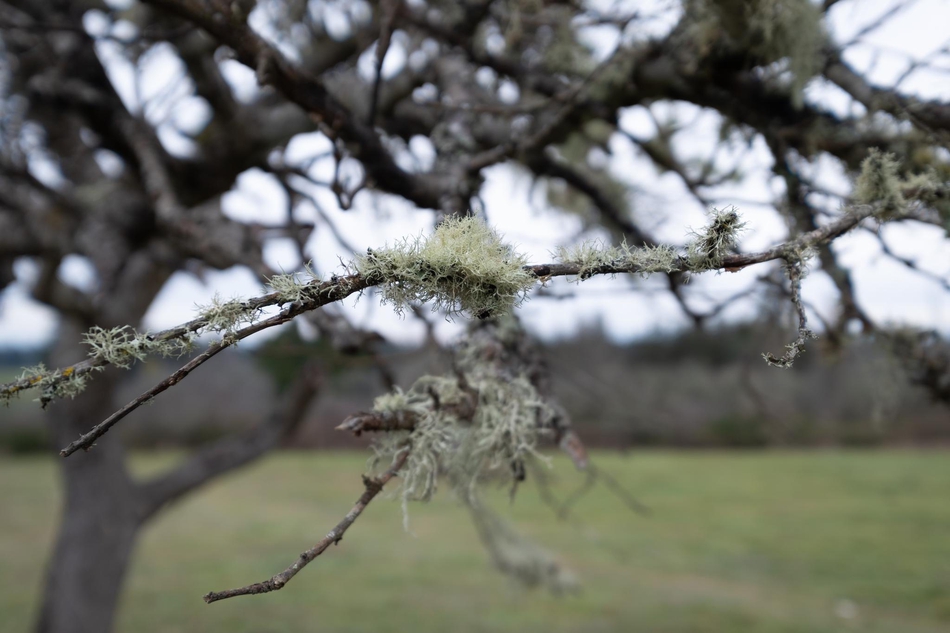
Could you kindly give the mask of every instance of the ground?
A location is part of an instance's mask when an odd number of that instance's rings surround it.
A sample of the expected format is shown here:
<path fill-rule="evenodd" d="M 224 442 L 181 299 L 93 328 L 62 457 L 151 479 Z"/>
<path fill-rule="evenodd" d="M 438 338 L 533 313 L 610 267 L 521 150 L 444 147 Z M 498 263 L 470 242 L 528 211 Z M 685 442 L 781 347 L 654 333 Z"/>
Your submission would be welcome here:
<path fill-rule="evenodd" d="M 631 514 L 601 486 L 588 493 L 567 521 L 558 521 L 531 485 L 524 486 L 511 506 L 504 490 L 492 499 L 496 507 L 572 567 L 583 585 L 577 594 L 562 596 L 523 590 L 493 571 L 463 510 L 443 493 L 431 505 L 410 507 L 410 533 L 403 531 L 400 504 L 379 498 L 339 544 L 313 563 L 280 592 L 204 605 L 201 594 L 268 578 L 329 530 L 357 498 L 366 455 L 351 453 L 281 453 L 212 486 L 165 513 L 145 533 L 128 582 L 117 624 L 118 632 L 278 632 L 631 631 L 657 633 L 891 631 L 904 633 L 950 631 L 950 454 L 938 451 L 750 452 L 596 454 L 595 461 L 627 485 L 652 511 L 649 517 Z M 59 500 L 54 464 L 49 458 L 0 457 L 0 620 L 8 631 L 29 631 L 46 554 L 55 526 Z M 556 459 L 550 472 L 562 497 L 582 481 L 565 461 Z M 139 471 L 153 470 L 175 458 L 172 454 L 137 456 Z"/>

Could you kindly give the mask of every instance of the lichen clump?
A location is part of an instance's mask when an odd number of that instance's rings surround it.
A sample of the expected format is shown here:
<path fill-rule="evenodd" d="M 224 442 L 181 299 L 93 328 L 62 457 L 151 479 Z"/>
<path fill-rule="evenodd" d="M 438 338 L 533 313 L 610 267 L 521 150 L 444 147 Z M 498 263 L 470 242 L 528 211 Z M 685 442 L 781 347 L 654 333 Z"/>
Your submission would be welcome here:
<path fill-rule="evenodd" d="M 503 338 L 514 335 L 514 319 L 508 317 L 476 326 L 453 351 L 454 372 L 446 375 L 420 377 L 406 393 L 399 390 L 376 399 L 374 411 L 392 417 L 411 417 L 416 419 L 411 431 L 388 432 L 374 447 L 379 458 L 393 457 L 406 448 L 412 449 L 402 472 L 402 501 L 426 501 L 435 493 L 438 477 L 444 476 L 458 496 L 467 502 L 474 498 L 476 485 L 487 480 L 517 482 L 524 476 L 524 460 L 537 455 L 538 442 L 544 437 L 553 433 L 560 413 L 537 390 L 529 375 L 531 370 L 515 357 L 517 341 Z"/>
<path fill-rule="evenodd" d="M 442 481 L 469 510 L 480 537 L 498 569 L 529 587 L 545 586 L 558 593 L 575 587 L 576 579 L 549 553 L 517 533 L 483 503 L 480 491 L 485 483 L 510 484 L 511 494 L 525 477 L 527 461 L 545 458 L 537 453 L 539 440 L 553 434 L 561 413 L 541 396 L 531 379 L 531 365 L 519 345 L 524 343 L 513 316 L 478 324 L 454 350 L 454 373 L 441 376 L 422 376 L 407 392 L 396 390 L 377 399 L 373 409 L 385 419 L 413 420 L 409 430 L 388 431 L 375 443 L 374 465 L 389 463 L 405 451 L 409 451 L 400 473 L 401 486 L 397 494 L 402 501 L 406 520 L 408 501 L 429 501 Z"/>
<path fill-rule="evenodd" d="M 136 361 L 141 361 L 151 354 L 159 354 L 166 357 L 183 355 L 193 348 L 193 337 L 186 337 L 166 340 L 153 338 L 147 334 L 139 333 L 129 326 L 123 326 L 107 329 L 95 325 L 84 335 L 83 342 L 91 348 L 89 353 L 90 357 L 103 360 L 119 368 L 127 369 Z"/>
<path fill-rule="evenodd" d="M 227 334 L 232 334 L 243 324 L 249 324 L 255 322 L 261 310 L 248 307 L 241 299 L 222 300 L 219 295 L 215 293 L 210 304 L 198 307 L 199 316 L 207 322 L 202 329 L 206 331 L 223 332 Z"/>
<path fill-rule="evenodd" d="M 291 273 L 276 275 L 267 279 L 268 285 L 278 294 L 280 304 L 295 303 L 313 298 L 316 292 L 315 284 L 321 281 L 320 276 L 312 269 L 312 261 L 303 265 L 303 271 Z"/>
<path fill-rule="evenodd" d="M 29 381 L 30 388 L 37 388 L 40 392 L 40 397 L 36 399 L 45 408 L 48 403 L 57 398 L 74 398 L 84 390 L 89 378 L 87 374 L 80 374 L 70 368 L 65 370 L 49 370 L 42 362 L 34 366 L 24 368 L 17 381 Z M 9 400 L 13 393 L 6 395 L 5 400 Z M 102 368 L 94 368 L 95 371 Z"/>
<path fill-rule="evenodd" d="M 376 460 L 384 460 L 411 446 L 411 451 L 402 473 L 400 495 L 404 501 L 428 501 L 436 491 L 439 475 L 446 476 L 456 493 L 464 499 L 472 495 L 476 485 L 487 477 L 510 479 L 527 455 L 535 454 L 539 439 L 549 430 L 544 423 L 555 415 L 526 377 L 520 376 L 511 379 L 480 372 L 470 372 L 461 380 L 455 376 L 423 376 L 406 392 L 398 391 L 376 398 L 374 412 L 395 414 L 408 411 L 417 417 L 414 430 L 389 433 L 375 445 Z"/>
<path fill-rule="evenodd" d="M 447 219 L 439 225 L 432 236 L 406 239 L 389 248 L 368 251 L 355 262 L 357 270 L 368 279 L 381 286 L 384 301 L 393 304 L 399 312 L 414 302 L 432 302 L 434 310 L 443 310 L 450 315 L 465 312 L 481 318 L 507 313 L 522 301 L 536 279 L 524 269 L 526 260 L 501 239 L 499 235 L 482 221 L 471 217 Z"/>
<path fill-rule="evenodd" d="M 672 247 L 663 245 L 659 246 L 636 247 L 628 245 L 625 241 L 617 246 L 609 247 L 598 241 L 586 241 L 578 245 L 558 248 L 557 259 L 564 263 L 580 266 L 579 280 L 585 280 L 596 274 L 617 269 L 627 269 L 645 276 L 654 273 L 669 273 L 678 269 L 679 256 Z"/>
<path fill-rule="evenodd" d="M 745 225 L 741 220 L 736 209 L 734 207 L 724 210 L 714 209 L 711 213 L 711 222 L 699 232 L 694 232 L 694 239 L 687 245 L 687 259 L 690 270 L 696 271 L 711 270 L 720 268 L 725 257 L 733 252 L 737 248 L 739 235 Z"/>
<path fill-rule="evenodd" d="M 715 270 L 722 267 L 725 257 L 735 252 L 740 234 L 745 225 L 741 220 L 735 207 L 724 210 L 713 209 L 710 214 L 710 222 L 700 231 L 692 233 L 692 238 L 687 245 L 685 256 L 681 256 L 673 247 L 665 245 L 635 247 L 623 242 L 617 246 L 608 246 L 598 241 L 589 240 L 575 246 L 559 248 L 556 254 L 558 261 L 579 267 L 578 280 L 585 280 L 597 274 L 613 274 L 619 272 L 640 273 L 643 277 L 654 273 L 689 272 L 701 272 Z"/>
<path fill-rule="evenodd" d="M 917 174 L 904 178 L 901 174 L 901 165 L 893 154 L 881 152 L 878 148 L 872 148 L 867 158 L 862 162 L 861 171 L 855 183 L 853 194 L 854 201 L 860 204 L 880 204 L 880 215 L 884 218 L 897 217 L 906 211 L 909 203 L 905 191 L 913 198 L 933 203 L 934 195 L 941 187 L 933 173 Z"/>

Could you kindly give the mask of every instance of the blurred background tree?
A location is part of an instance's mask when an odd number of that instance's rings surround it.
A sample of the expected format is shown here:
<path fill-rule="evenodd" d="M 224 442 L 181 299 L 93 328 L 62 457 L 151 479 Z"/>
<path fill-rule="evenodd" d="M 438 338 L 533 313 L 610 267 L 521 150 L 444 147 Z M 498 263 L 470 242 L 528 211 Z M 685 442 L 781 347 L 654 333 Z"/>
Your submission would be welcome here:
<path fill-rule="evenodd" d="M 856 1 L 692 0 L 682 2 L 422 1 L 4 0 L 0 2 L 0 144 L 0 287 L 15 286 L 58 313 L 58 331 L 46 364 L 63 368 L 86 357 L 82 334 L 93 327 L 139 326 L 174 278 L 243 266 L 261 282 L 313 259 L 318 274 L 339 273 L 337 255 L 355 256 L 382 234 L 391 242 L 446 217 L 473 213 L 536 240 L 531 263 L 547 262 L 544 251 L 589 238 L 636 247 L 685 242 L 685 227 L 702 225 L 702 212 L 736 203 L 750 228 L 740 245 L 744 253 L 831 224 L 853 203 L 893 199 L 894 231 L 868 221 L 855 230 L 882 254 L 946 292 L 946 233 L 950 228 L 950 102 L 919 87 L 947 73 L 947 46 L 908 61 L 889 85 L 874 82 L 860 52 L 867 39 L 914 3 L 893 3 L 845 39 L 830 24 Z M 743 283 L 695 280 L 680 272 L 611 281 L 607 293 L 664 294 L 655 304 L 701 331 L 621 349 L 594 331 L 549 349 L 554 392 L 593 441 L 612 446 L 671 441 L 692 444 L 868 442 L 945 433 L 922 392 L 907 386 L 906 379 L 947 403 L 949 353 L 938 335 L 891 329 L 863 306 L 842 251 L 822 242 L 813 268 L 834 287 L 837 308 L 805 306 L 827 352 L 848 359 L 844 371 L 805 365 L 801 375 L 769 374 L 758 352 L 779 349 L 797 327 L 788 297 L 796 295 L 779 267 L 768 264 L 737 274 Z M 262 350 L 261 360 L 277 387 L 235 358 L 220 375 L 220 391 L 181 396 L 171 414 L 190 411 L 195 423 L 178 420 L 178 440 L 198 446 L 181 464 L 143 481 L 130 476 L 124 442 L 159 443 L 145 428 L 101 438 L 93 451 L 60 461 L 65 494 L 62 525 L 49 562 L 37 631 L 108 631 L 140 528 L 168 504 L 285 442 L 319 443 L 319 433 L 300 427 L 322 383 L 354 380 L 360 396 L 324 411 L 323 419 L 354 412 L 349 407 L 447 362 L 437 350 L 410 359 L 339 306 L 308 312 Z M 121 374 L 110 367 L 74 399 L 55 401 L 42 417 L 54 446 L 66 446 L 141 389 L 122 387 Z M 438 316 L 415 306 L 400 328 L 420 332 L 432 351 L 447 340 Z M 865 187 L 876 199 L 852 199 L 851 184 L 874 149 L 894 156 Z M 251 175 L 276 190 L 243 215 L 228 204 Z M 544 211 L 532 216 L 513 208 L 504 186 L 527 177 Z M 554 283 L 540 293 L 541 322 L 570 301 L 568 288 Z M 687 207 L 662 202 L 643 181 L 663 182 L 688 198 Z M 759 313 L 772 327 L 722 325 L 728 318 Z M 897 410 L 914 412 L 915 429 L 887 427 Z M 198 402 L 230 400 L 250 393 L 249 406 L 200 408 Z M 729 402 L 710 407 L 701 392 L 729 393 Z M 639 385 L 636 396 L 605 401 L 625 388 L 616 382 Z M 845 348 L 861 334 L 885 345 Z M 878 426 L 848 428 L 848 420 L 879 420 Z M 358 219 L 357 230 L 343 231 L 347 214 Z"/>

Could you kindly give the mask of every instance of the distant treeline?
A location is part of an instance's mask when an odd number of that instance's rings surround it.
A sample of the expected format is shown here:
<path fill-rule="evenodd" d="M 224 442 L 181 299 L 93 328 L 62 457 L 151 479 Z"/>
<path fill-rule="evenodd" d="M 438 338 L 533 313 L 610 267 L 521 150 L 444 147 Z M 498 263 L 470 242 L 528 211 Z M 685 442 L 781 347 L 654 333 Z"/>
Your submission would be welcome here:
<path fill-rule="evenodd" d="M 764 324 L 746 324 L 653 337 L 625 344 L 614 343 L 598 329 L 588 329 L 573 338 L 545 344 L 554 395 L 569 412 L 576 428 L 589 445 L 625 449 L 641 446 L 730 447 L 853 445 L 934 443 L 950 440 L 950 413 L 909 383 L 898 363 L 871 339 L 840 346 L 817 340 L 790 371 L 767 367 L 760 353 L 780 350 L 786 342 L 782 332 Z M 255 352 L 231 351 L 228 361 L 211 364 L 130 417 L 121 431 L 134 447 L 197 445 L 255 424 L 267 412 L 280 389 L 288 383 L 306 358 L 325 357 L 325 388 L 289 445 L 304 448 L 356 446 L 367 443 L 332 430 L 350 413 L 368 408 L 385 387 L 369 358 L 334 353 L 321 342 L 307 343 L 290 330 Z M 44 449 L 47 445 L 42 415 L 55 415 L 55 402 L 45 413 L 25 396 L 0 413 L 0 450 L 16 452 Z M 389 348 L 384 354 L 402 387 L 408 387 L 420 374 L 446 371 L 446 360 L 438 350 Z M 120 406 L 174 370 L 173 363 L 152 360 L 129 373 L 115 406 Z M 0 351 L 0 375 L 9 376 L 42 358 L 40 353 Z"/>

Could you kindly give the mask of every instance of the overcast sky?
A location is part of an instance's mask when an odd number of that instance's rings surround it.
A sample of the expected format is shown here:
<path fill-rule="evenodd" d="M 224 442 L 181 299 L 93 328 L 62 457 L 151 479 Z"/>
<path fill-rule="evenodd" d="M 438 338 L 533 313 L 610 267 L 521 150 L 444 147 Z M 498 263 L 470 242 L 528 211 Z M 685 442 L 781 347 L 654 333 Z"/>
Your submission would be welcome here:
<path fill-rule="evenodd" d="M 550 284 L 547 293 L 564 296 L 530 298 L 518 311 L 527 324 L 541 336 L 566 336 L 582 325 L 601 322 L 611 336 L 622 340 L 688 325 L 686 320 L 659 280 L 597 278 L 577 285 L 562 279 Z M 856 231 L 834 242 L 843 264 L 852 269 L 860 302 L 877 321 L 913 324 L 950 332 L 950 293 L 883 256 L 874 236 Z M 577 239 L 607 236 L 584 232 L 580 219 L 548 208 L 544 189 L 519 170 L 498 165 L 488 170 L 482 195 L 488 220 L 535 263 L 548 262 L 557 245 Z M 705 210 L 694 201 L 674 174 L 659 174 L 628 139 L 617 133 L 610 142 L 611 153 L 593 157 L 631 187 L 630 201 L 636 218 L 661 239 L 684 244 L 689 228 L 703 225 Z M 947 45 L 950 5 L 946 0 L 921 0 L 846 51 L 846 60 L 880 85 L 892 85 L 913 60 L 922 58 Z M 770 206 L 785 186 L 770 173 L 771 158 L 764 145 L 735 143 L 718 151 L 717 164 L 742 167 L 743 181 L 714 191 L 718 206 L 736 205 L 748 225 L 742 241 L 743 250 L 758 250 L 787 237 L 786 225 Z M 341 211 L 330 193 L 316 188 L 313 192 L 345 241 L 360 250 L 430 229 L 433 216 L 390 196 L 359 194 L 352 210 Z M 172 326 L 193 317 L 196 305 L 207 304 L 216 292 L 225 298 L 254 296 L 262 291 L 262 284 L 246 268 L 208 273 L 202 281 L 185 272 L 174 275 L 145 317 L 144 328 L 152 331 Z M 26 259 L 16 262 L 17 283 L 0 294 L 0 347 L 45 345 L 56 333 L 55 313 L 31 300 L 26 289 L 35 277 L 35 267 Z M 681 157 L 709 158 L 718 141 L 717 116 L 685 104 L 627 108 L 621 115 L 621 130 L 646 139 L 659 121 L 674 119 L 689 126 L 676 137 L 674 148 Z M 141 62 L 146 80 L 135 89 L 134 69 L 117 54 L 114 43 L 102 43 L 99 50 L 122 97 L 135 112 L 181 78 L 181 64 L 166 50 L 156 50 Z M 287 219 L 284 192 L 270 176 L 256 170 L 242 174 L 235 190 L 225 196 L 224 209 L 231 218 L 279 224 Z M 944 279 L 950 276 L 950 244 L 938 228 L 906 225 L 885 226 L 884 235 L 895 251 Z M 186 133 L 200 130 L 207 117 L 206 106 L 188 95 L 186 86 L 165 106 L 149 112 L 170 152 L 189 152 Z M 414 319 L 401 319 L 371 295 L 345 301 L 344 309 L 396 342 L 419 341 L 424 329 Z M 831 9 L 830 29 L 837 42 L 845 42 L 895 4 L 892 0 L 844 0 Z M 691 302 L 698 308 L 741 291 L 765 271 L 759 266 L 739 272 L 694 276 Z M 318 224 L 306 253 L 323 273 L 333 272 L 348 254 L 312 208 L 304 205 L 295 210 L 296 217 Z M 921 70 L 907 77 L 903 90 L 950 102 L 950 74 Z M 807 277 L 802 289 L 806 302 L 828 319 L 834 316 L 836 291 L 824 273 Z M 863 110 L 838 89 L 812 81 L 805 96 L 842 113 Z M 848 194 L 849 182 L 831 160 L 798 166 L 833 192 Z M 95 276 L 84 258 L 72 256 L 64 261 L 60 274 L 66 282 L 82 288 L 95 288 Z M 317 133 L 296 137 L 288 147 L 287 160 L 300 161 L 329 147 L 328 139 Z M 265 255 L 270 266 L 293 271 L 301 262 L 289 240 L 269 242 Z M 225 61 L 227 77 L 245 99 L 257 90 L 252 71 Z M 419 137 L 401 158 L 412 169 L 425 169 L 432 159 L 432 145 Z M 89 14 L 85 24 L 92 34 L 127 34 L 129 25 L 108 23 L 102 15 Z M 606 55 L 620 36 L 615 31 L 599 29 L 587 34 L 600 55 Z M 724 312 L 722 319 L 745 319 L 756 313 L 755 301 L 740 301 Z M 408 60 L 396 37 L 384 70 L 389 74 L 397 72 Z M 440 336 L 449 338 L 462 326 L 434 316 Z M 332 164 L 326 160 L 313 167 L 314 176 L 328 178 Z M 676 18 L 672 13 L 650 26 L 659 33 Z M 34 164 L 38 176 L 55 180 L 47 165 Z M 371 58 L 366 55 L 365 71 L 372 69 Z M 950 71 L 950 61 L 944 56 L 942 65 Z M 630 37 L 643 37 L 642 28 Z"/>

